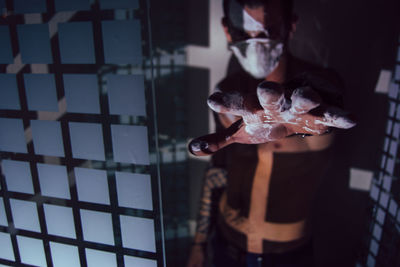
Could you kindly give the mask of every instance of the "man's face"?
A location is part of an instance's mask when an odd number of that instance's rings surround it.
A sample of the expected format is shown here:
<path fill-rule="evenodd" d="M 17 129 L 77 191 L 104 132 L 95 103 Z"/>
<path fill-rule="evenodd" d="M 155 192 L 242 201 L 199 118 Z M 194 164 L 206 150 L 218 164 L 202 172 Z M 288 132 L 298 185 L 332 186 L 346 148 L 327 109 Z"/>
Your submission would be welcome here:
<path fill-rule="evenodd" d="M 284 14 L 280 0 L 272 0 L 265 4 L 253 7 L 247 6 L 242 7 L 237 1 L 231 0 L 227 16 L 229 18 L 224 21 L 224 28 L 229 43 L 229 47 L 245 71 L 255 78 L 260 79 L 265 78 L 276 69 L 281 59 L 284 52 L 285 44 L 288 38 L 288 28 L 283 15 Z"/>

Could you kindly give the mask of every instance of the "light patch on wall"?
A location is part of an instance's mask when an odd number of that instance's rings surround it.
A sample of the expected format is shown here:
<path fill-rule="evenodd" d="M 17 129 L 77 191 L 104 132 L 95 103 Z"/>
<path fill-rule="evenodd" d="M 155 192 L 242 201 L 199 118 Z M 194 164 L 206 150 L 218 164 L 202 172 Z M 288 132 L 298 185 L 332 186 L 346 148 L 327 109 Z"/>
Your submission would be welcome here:
<path fill-rule="evenodd" d="M 375 92 L 378 93 L 382 93 L 387 94 L 389 90 L 389 85 L 391 80 L 392 74 L 392 72 L 388 70 L 381 70 L 377 83 L 375 88 Z"/>
<path fill-rule="evenodd" d="M 371 186 L 371 184 L 373 177 L 373 172 L 372 172 L 368 170 L 364 170 L 355 168 L 351 168 L 350 171 L 350 176 L 349 187 L 352 189 L 356 190 L 369 191 Z"/>

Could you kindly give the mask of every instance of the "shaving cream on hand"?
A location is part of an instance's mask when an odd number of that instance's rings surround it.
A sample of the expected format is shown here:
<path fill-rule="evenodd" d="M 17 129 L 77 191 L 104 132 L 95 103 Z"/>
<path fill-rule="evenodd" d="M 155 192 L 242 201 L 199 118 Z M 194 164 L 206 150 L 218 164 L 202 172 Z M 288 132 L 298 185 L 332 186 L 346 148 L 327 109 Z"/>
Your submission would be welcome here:
<path fill-rule="evenodd" d="M 281 85 L 274 82 L 265 81 L 258 85 L 257 94 L 243 94 L 239 92 L 216 92 L 209 97 L 208 104 L 211 109 L 219 113 L 241 116 L 242 118 L 220 133 L 216 133 L 200 137 L 193 140 L 189 145 L 189 149 L 193 155 L 204 155 L 211 154 L 224 147 L 232 143 L 257 144 L 278 140 L 294 134 L 299 134 L 320 135 L 329 131 L 331 127 L 346 129 L 353 128 L 356 124 L 344 110 L 324 104 L 318 93 L 308 86 L 301 87 L 294 90 L 290 96 L 285 96 L 285 88 Z"/>

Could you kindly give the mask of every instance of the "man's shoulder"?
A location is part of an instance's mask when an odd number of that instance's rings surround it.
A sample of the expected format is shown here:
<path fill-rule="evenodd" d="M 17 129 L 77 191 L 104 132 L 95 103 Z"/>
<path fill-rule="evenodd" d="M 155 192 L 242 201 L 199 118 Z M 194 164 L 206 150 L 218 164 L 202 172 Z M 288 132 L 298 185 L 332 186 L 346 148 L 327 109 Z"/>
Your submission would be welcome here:
<path fill-rule="evenodd" d="M 343 82 L 339 74 L 333 69 L 328 67 L 325 67 L 299 58 L 292 56 L 289 62 L 288 81 L 299 79 L 299 77 L 303 79 L 320 80 L 324 80 L 338 87 L 344 88 Z"/>

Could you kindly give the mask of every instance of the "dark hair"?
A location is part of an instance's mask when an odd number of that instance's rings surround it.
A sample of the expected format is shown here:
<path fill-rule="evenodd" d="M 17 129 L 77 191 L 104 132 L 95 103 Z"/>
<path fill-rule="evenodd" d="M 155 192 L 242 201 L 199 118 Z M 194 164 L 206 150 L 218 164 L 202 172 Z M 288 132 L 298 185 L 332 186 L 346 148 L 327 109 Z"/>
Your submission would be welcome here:
<path fill-rule="evenodd" d="M 264 5 L 273 0 L 223 0 L 223 10 L 225 18 L 229 20 L 229 8 L 230 4 L 234 1 L 243 7 L 247 5 L 248 6 L 252 8 L 258 7 Z M 293 0 L 280 0 L 281 6 L 282 4 L 282 9 L 285 20 L 286 20 L 290 19 L 292 14 L 293 8 Z"/>

